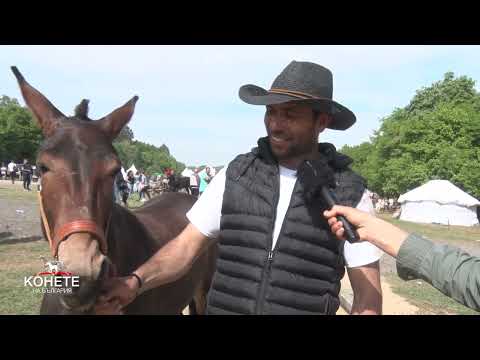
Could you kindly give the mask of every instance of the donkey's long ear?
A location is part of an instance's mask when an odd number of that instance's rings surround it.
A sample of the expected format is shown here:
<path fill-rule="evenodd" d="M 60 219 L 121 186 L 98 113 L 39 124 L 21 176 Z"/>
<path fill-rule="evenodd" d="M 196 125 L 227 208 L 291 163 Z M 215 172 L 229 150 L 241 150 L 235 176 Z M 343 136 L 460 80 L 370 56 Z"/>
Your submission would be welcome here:
<path fill-rule="evenodd" d="M 27 105 L 34 115 L 40 126 L 45 137 L 51 136 L 62 120 L 65 116 L 43 95 L 29 84 L 15 66 L 12 66 L 11 69 L 17 79 L 23 97 Z"/>
<path fill-rule="evenodd" d="M 139 98 L 138 96 L 134 96 L 133 98 L 121 107 L 116 109 L 108 115 L 101 119 L 95 122 L 109 138 L 113 141 L 118 135 L 122 129 L 130 120 L 134 112 L 135 105 Z"/>

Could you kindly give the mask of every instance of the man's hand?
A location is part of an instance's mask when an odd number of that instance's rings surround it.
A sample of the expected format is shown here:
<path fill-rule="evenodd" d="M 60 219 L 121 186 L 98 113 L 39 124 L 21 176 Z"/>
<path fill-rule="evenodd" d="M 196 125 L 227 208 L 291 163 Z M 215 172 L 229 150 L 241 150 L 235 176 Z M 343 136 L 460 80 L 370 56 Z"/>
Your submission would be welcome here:
<path fill-rule="evenodd" d="M 122 307 L 119 302 L 119 301 L 115 299 L 109 302 L 100 304 L 98 303 L 95 305 L 94 312 L 95 315 L 123 315 Z"/>
<path fill-rule="evenodd" d="M 336 205 L 331 210 L 324 211 L 324 215 L 328 220 L 332 233 L 336 235 L 340 239 L 345 240 L 343 224 L 335 217 L 342 214 L 352 225 L 356 227 L 359 237 L 361 241 L 372 241 L 372 229 L 375 234 L 381 225 L 380 220 L 363 211 L 354 208 Z"/>
<path fill-rule="evenodd" d="M 103 286 L 104 295 L 100 296 L 95 307 L 95 314 L 112 315 L 123 314 L 122 309 L 132 302 L 136 298 L 139 288 L 139 281 L 133 276 L 128 276 L 126 277 L 119 277 L 106 280 Z"/>

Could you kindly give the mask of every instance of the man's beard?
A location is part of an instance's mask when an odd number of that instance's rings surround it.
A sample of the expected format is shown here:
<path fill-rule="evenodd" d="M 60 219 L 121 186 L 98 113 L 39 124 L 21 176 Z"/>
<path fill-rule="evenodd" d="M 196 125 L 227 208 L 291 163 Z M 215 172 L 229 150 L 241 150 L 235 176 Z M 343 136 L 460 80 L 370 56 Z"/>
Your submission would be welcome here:
<path fill-rule="evenodd" d="M 304 155 L 312 153 L 315 147 L 316 142 L 308 143 L 295 143 L 288 141 L 283 145 L 278 144 L 272 140 L 271 135 L 269 135 L 269 142 L 272 152 L 278 161 L 283 161 L 292 159 L 300 157 Z"/>

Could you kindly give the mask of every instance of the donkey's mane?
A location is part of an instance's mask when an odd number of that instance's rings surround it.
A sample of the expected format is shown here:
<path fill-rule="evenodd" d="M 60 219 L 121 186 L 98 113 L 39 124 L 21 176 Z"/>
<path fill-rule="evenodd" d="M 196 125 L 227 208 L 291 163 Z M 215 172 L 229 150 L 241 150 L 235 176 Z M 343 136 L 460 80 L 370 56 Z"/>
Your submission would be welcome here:
<path fill-rule="evenodd" d="M 90 121 L 92 120 L 89 117 L 88 119 L 89 104 L 89 100 L 87 99 L 83 99 L 80 103 L 80 104 L 75 107 L 74 112 L 75 117 L 76 117 L 83 120 Z"/>

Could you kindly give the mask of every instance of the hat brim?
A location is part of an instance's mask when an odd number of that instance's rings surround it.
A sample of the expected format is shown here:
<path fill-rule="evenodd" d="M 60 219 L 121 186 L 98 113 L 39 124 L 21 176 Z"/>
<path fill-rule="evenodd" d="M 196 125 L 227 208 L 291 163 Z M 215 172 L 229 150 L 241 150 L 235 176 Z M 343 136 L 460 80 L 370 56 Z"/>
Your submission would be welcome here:
<path fill-rule="evenodd" d="M 312 106 L 314 109 L 324 111 L 327 104 L 329 112 L 333 119 L 328 128 L 336 130 L 345 130 L 352 126 L 356 121 L 355 115 L 349 109 L 333 100 L 325 98 L 323 99 L 301 99 L 294 96 L 283 94 L 272 93 L 258 86 L 249 84 L 242 86 L 239 90 L 239 96 L 242 101 L 252 105 L 272 105 L 295 101 L 296 102 L 306 103 Z"/>

